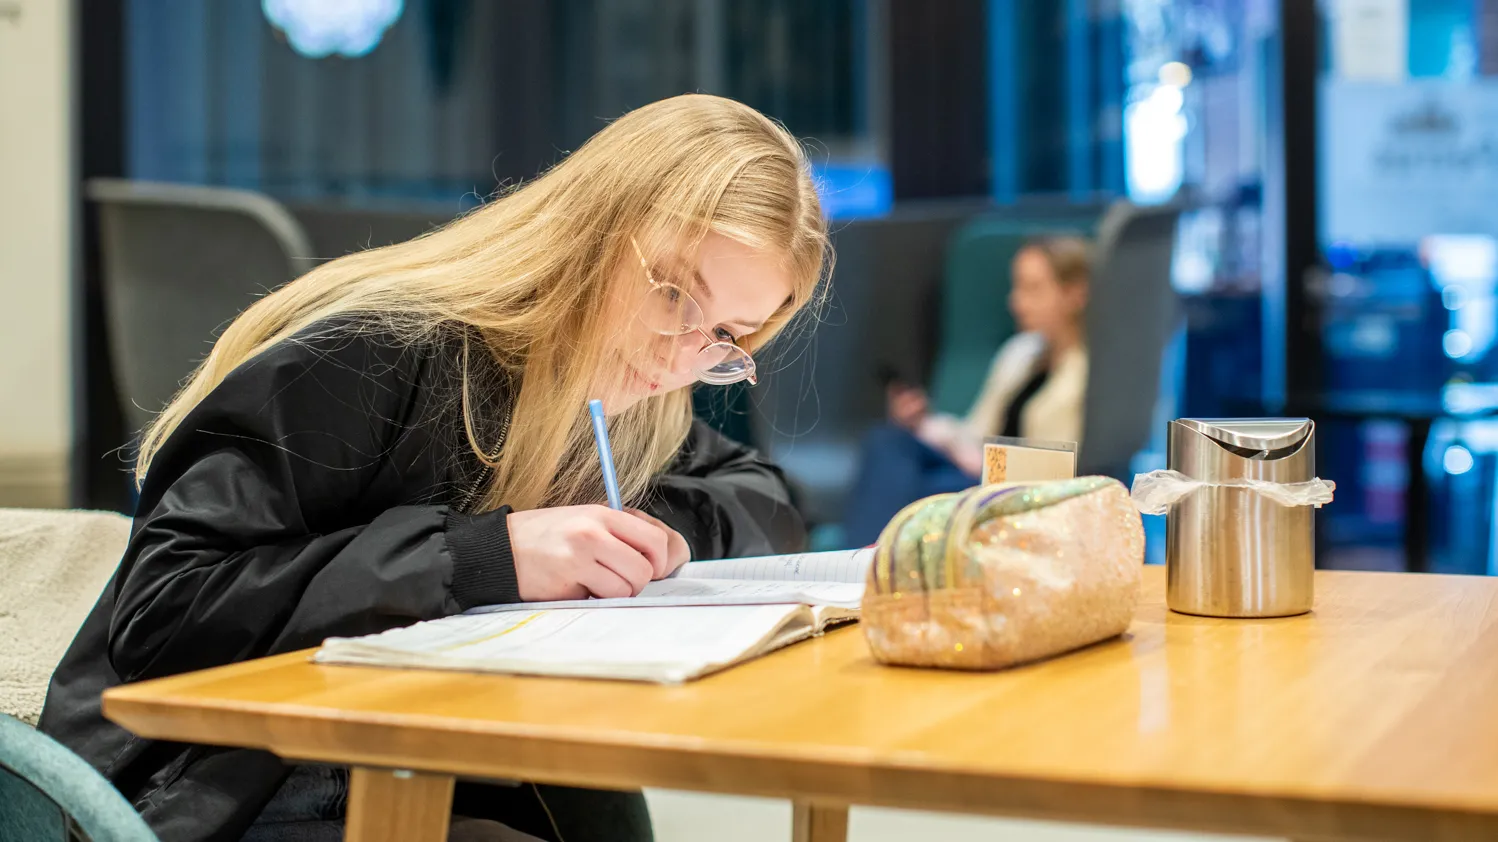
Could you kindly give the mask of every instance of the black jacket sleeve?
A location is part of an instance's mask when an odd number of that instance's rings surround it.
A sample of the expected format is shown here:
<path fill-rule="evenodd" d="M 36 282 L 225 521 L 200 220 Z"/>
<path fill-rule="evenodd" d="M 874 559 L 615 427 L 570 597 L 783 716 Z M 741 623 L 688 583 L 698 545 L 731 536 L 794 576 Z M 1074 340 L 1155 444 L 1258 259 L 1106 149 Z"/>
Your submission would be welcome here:
<path fill-rule="evenodd" d="M 503 511 L 471 517 L 450 512 L 445 506 L 411 500 L 412 477 L 441 477 L 422 461 L 450 451 L 434 444 L 426 414 L 441 350 L 405 347 L 386 335 L 325 329 L 280 343 L 237 369 L 183 419 L 153 460 L 140 497 L 132 537 L 117 576 L 107 653 L 118 676 L 129 682 L 318 644 L 325 636 L 362 634 L 458 612 L 473 605 L 518 600 L 513 564 L 492 551 L 496 544 L 508 545 Z"/>
<path fill-rule="evenodd" d="M 689 544 L 694 561 L 793 552 L 804 550 L 807 539 L 805 524 L 792 504 L 789 489 L 782 471 L 749 448 L 725 437 L 699 420 L 694 422 L 682 452 L 666 472 L 654 482 L 645 509 L 681 533 Z"/>

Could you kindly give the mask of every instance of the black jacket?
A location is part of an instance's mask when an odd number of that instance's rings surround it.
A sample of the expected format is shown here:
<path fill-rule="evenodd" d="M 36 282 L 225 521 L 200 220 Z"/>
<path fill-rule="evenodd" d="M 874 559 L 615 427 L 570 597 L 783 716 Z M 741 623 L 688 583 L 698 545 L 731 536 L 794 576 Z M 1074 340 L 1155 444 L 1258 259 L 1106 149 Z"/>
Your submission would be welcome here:
<path fill-rule="evenodd" d="M 463 432 L 457 389 L 463 344 L 456 330 L 413 347 L 378 329 L 343 321 L 305 332 L 237 368 L 185 418 L 155 457 L 142 490 L 124 559 L 53 676 L 40 727 L 88 760 L 135 804 L 164 841 L 238 839 L 279 787 L 290 768 L 266 752 L 164 743 L 137 738 L 102 718 L 99 695 L 108 687 L 314 646 L 327 637 L 361 635 L 461 612 L 470 607 L 519 599 L 503 511 L 467 514 L 460 504 L 485 475 Z M 675 463 L 655 483 L 647 509 L 683 534 L 698 559 L 793 551 L 804 544 L 805 532 L 778 469 L 698 422 Z M 495 366 L 469 365 L 492 398 L 480 413 L 493 422 L 476 435 L 500 440 L 512 394 Z"/>

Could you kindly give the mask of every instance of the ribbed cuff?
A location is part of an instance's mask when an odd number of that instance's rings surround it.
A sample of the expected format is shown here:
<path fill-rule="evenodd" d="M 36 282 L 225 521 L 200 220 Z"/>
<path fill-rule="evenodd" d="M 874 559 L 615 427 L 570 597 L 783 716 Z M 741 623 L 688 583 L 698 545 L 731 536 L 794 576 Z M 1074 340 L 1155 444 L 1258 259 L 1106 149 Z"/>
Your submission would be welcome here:
<path fill-rule="evenodd" d="M 449 513 L 446 520 L 447 544 L 454 568 L 451 590 L 455 599 L 464 610 L 478 606 L 515 603 L 521 601 L 506 517 L 513 510 L 508 505 L 496 510 L 476 515 Z"/>

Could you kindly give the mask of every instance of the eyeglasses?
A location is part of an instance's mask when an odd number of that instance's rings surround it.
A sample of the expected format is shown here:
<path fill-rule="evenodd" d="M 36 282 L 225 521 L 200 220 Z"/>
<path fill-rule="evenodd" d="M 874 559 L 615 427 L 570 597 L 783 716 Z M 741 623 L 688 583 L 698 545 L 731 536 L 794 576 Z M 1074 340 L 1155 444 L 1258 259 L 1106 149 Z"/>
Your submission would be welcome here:
<path fill-rule="evenodd" d="M 702 309 L 686 290 L 674 284 L 657 281 L 653 276 L 650 266 L 633 236 L 630 240 L 651 286 L 639 315 L 640 320 L 653 331 L 664 336 L 683 336 L 697 331 L 707 342 L 694 359 L 693 372 L 701 382 L 716 385 L 726 385 L 746 380 L 752 385 L 757 385 L 756 367 L 752 357 L 733 342 L 715 338 L 702 329 L 704 318 Z"/>

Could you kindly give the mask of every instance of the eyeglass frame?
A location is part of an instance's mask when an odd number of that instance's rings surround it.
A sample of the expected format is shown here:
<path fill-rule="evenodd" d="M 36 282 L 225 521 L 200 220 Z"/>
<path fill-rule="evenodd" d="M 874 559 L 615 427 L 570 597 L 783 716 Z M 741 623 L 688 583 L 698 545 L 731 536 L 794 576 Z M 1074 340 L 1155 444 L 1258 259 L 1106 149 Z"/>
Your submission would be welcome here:
<path fill-rule="evenodd" d="M 737 345 L 736 341 L 716 339 L 705 331 L 700 320 L 699 323 L 679 333 L 664 332 L 653 326 L 646 324 L 650 329 L 660 335 L 677 337 L 685 336 L 694 331 L 700 334 L 707 343 L 696 352 L 699 357 L 715 346 L 724 346 L 743 357 L 747 363 L 742 376 L 730 381 L 719 381 L 704 379 L 703 375 L 712 369 L 694 365 L 693 371 L 699 381 L 711 385 L 730 385 L 747 380 L 752 387 L 757 385 L 757 364 L 749 352 Z M 639 260 L 647 280 L 651 285 L 651 293 L 668 288 L 675 290 L 695 307 L 700 318 L 705 318 L 703 309 L 689 291 L 674 283 L 658 281 L 654 276 L 649 263 L 635 237 L 631 236 L 629 240 Z"/>

